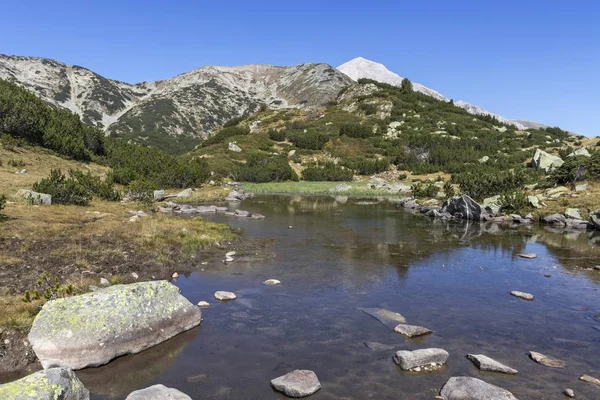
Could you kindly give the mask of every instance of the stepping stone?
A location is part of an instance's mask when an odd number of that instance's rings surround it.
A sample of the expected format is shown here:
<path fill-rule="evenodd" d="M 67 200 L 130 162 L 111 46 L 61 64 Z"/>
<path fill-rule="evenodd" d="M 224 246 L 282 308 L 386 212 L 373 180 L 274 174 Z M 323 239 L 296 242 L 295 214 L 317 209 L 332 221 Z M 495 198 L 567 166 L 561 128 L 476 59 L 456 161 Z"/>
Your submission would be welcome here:
<path fill-rule="evenodd" d="M 364 342 L 364 345 L 370 349 L 374 351 L 383 351 L 392 350 L 396 347 L 395 346 L 383 344 L 378 342 Z"/>
<path fill-rule="evenodd" d="M 445 384 L 440 393 L 441 397 L 447 400 L 518 400 L 511 392 L 496 386 L 487 383 L 479 379 L 470 377 L 452 377 Z"/>
<path fill-rule="evenodd" d="M 196 305 L 201 308 L 206 308 L 210 306 L 211 305 L 207 302 L 205 301 L 201 301 Z"/>
<path fill-rule="evenodd" d="M 237 297 L 234 293 L 225 291 L 216 291 L 214 295 L 217 300 L 223 301 L 227 301 L 236 299 Z"/>
<path fill-rule="evenodd" d="M 409 370 L 414 368 L 428 366 L 432 364 L 437 364 L 441 365 L 445 364 L 449 355 L 447 351 L 439 348 L 430 348 L 426 349 L 421 349 L 413 351 L 402 350 L 397 352 L 394 357 L 394 361 L 404 370 Z"/>
<path fill-rule="evenodd" d="M 274 286 L 279 285 L 282 283 L 278 280 L 274 279 L 269 279 L 265 281 L 264 280 L 263 284 L 269 286 Z"/>
<path fill-rule="evenodd" d="M 509 374 L 516 374 L 519 372 L 517 370 L 507 366 L 484 355 L 478 354 L 467 354 L 467 358 L 473 362 L 480 370 L 485 371 L 502 373 Z"/>
<path fill-rule="evenodd" d="M 512 291 L 509 293 L 513 296 L 526 300 L 530 301 L 534 300 L 534 295 L 525 292 L 517 291 Z"/>
<path fill-rule="evenodd" d="M 600 386 L 600 380 L 596 378 L 592 377 L 588 375 L 582 375 L 584 376 L 580 377 L 580 380 L 583 381 L 594 384 L 595 385 Z"/>
<path fill-rule="evenodd" d="M 406 320 L 401 314 L 391 311 L 385 309 L 377 308 L 359 308 L 358 310 L 362 311 L 371 316 L 375 318 L 383 324 L 393 329 L 395 328 L 397 324 L 406 322 Z"/>
<path fill-rule="evenodd" d="M 538 256 L 537 255 L 533 253 L 528 253 L 530 254 L 518 254 L 517 256 L 521 258 L 530 259 L 534 259 Z"/>
<path fill-rule="evenodd" d="M 271 384 L 275 390 L 282 392 L 290 397 L 297 398 L 309 396 L 319 390 L 321 386 L 316 374 L 312 371 L 308 370 L 296 370 L 285 375 L 272 380 Z"/>
<path fill-rule="evenodd" d="M 563 368 L 567 365 L 564 361 L 556 359 L 552 359 L 540 353 L 531 351 L 530 350 L 529 354 L 532 359 L 533 360 L 538 363 L 542 365 L 554 368 Z"/>
<path fill-rule="evenodd" d="M 434 332 L 427 328 L 420 326 L 413 325 L 399 324 L 393 330 L 398 333 L 411 338 L 428 334 L 432 333 Z"/>

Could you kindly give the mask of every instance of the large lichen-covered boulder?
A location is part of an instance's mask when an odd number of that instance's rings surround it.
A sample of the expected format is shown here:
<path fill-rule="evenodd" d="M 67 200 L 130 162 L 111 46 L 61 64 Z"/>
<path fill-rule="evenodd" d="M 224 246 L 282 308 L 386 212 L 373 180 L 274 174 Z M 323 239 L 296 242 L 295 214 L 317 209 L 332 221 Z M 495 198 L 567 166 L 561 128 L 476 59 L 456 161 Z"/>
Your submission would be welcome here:
<path fill-rule="evenodd" d="M 13 382 L 0 385 L 0 399 L 21 400 L 90 400 L 89 392 L 80 381 L 72 370 L 65 368 L 52 368 L 46 370 L 40 371 Z"/>
<path fill-rule="evenodd" d="M 549 172 L 561 166 L 564 162 L 560 157 L 552 155 L 540 149 L 536 149 L 532 160 L 532 164 L 534 168 Z"/>
<path fill-rule="evenodd" d="M 155 281 L 114 286 L 83 295 L 53 300 L 45 304 L 33 323 L 29 336 L 33 349 L 44 368 L 59 366 L 77 369 L 105 364 L 117 357 L 126 354 L 134 354 L 160 343 L 182 332 L 199 325 L 201 321 L 201 311 L 181 295 L 178 288 L 166 281 Z"/>

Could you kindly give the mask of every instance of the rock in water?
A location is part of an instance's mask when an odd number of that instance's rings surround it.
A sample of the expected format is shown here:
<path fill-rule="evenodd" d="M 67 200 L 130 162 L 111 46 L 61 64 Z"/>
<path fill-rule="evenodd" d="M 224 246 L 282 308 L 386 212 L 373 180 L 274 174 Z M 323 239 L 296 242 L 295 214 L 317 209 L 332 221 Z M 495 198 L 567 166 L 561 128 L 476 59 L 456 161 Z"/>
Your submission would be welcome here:
<path fill-rule="evenodd" d="M 519 291 L 512 291 L 509 293 L 513 296 L 526 300 L 530 301 L 534 300 L 534 295 L 527 293 Z"/>
<path fill-rule="evenodd" d="M 180 294 L 178 288 L 166 281 L 154 281 L 113 286 L 90 293 L 72 297 L 53 300 L 45 304 L 33 323 L 29 336 L 33 349 L 44 368 L 62 366 L 77 369 L 93 366 L 100 366 L 119 356 L 126 354 L 134 354 L 160 343 L 182 332 L 199 325 L 201 321 L 201 311 Z"/>
<path fill-rule="evenodd" d="M 147 388 L 135 391 L 129 394 L 125 400 L 193 400 L 189 396 L 183 393 L 178 390 L 172 388 L 168 388 L 163 385 L 158 384 Z"/>
<path fill-rule="evenodd" d="M 584 376 L 580 377 L 580 380 L 583 381 L 594 384 L 595 385 L 600 386 L 600 379 L 595 378 L 588 375 L 582 375 Z"/>
<path fill-rule="evenodd" d="M 496 386 L 487 383 L 479 379 L 470 377 L 452 377 L 447 382 L 442 389 L 440 395 L 446 400 L 518 400 L 511 392 Z"/>
<path fill-rule="evenodd" d="M 274 286 L 279 285 L 282 283 L 278 280 L 274 279 L 269 279 L 265 281 L 264 280 L 263 284 L 269 286 Z"/>
<path fill-rule="evenodd" d="M 210 306 L 211 305 L 207 302 L 205 301 L 201 301 L 199 302 L 198 302 L 197 306 L 201 308 L 206 308 Z"/>
<path fill-rule="evenodd" d="M 89 392 L 80 381 L 72 370 L 65 368 L 51 368 L 34 373 L 16 381 L 0 385 L 0 399 L 21 400 L 54 400 L 58 399 L 63 400 L 89 400 Z"/>
<path fill-rule="evenodd" d="M 474 201 L 471 197 L 463 194 L 463 195 L 451 198 L 448 203 L 445 210 L 455 217 L 477 221 L 481 219 L 482 210 L 480 205 Z"/>
<path fill-rule="evenodd" d="M 411 351 L 402 350 L 397 352 L 394 357 L 394 361 L 404 370 L 408 370 L 416 367 L 420 367 L 432 364 L 432 363 L 439 364 L 445 364 L 449 355 L 447 351 L 437 348 L 430 348 L 426 349 L 422 349 Z"/>
<path fill-rule="evenodd" d="M 568 388 L 563 391 L 563 394 L 568 397 L 573 398 L 575 397 L 575 394 L 573 390 L 569 388 Z"/>
<path fill-rule="evenodd" d="M 358 309 L 370 315 L 378 320 L 383 324 L 391 328 L 395 328 L 398 323 L 405 323 L 406 321 L 404 317 L 400 314 L 395 312 L 383 309 L 377 308 L 360 308 Z"/>
<path fill-rule="evenodd" d="M 394 329 L 394 331 L 403 335 L 410 337 L 416 337 L 432 333 L 434 332 L 427 328 L 420 326 L 402 324 L 398 324 Z"/>
<path fill-rule="evenodd" d="M 552 359 L 540 353 L 531 351 L 529 353 L 531 358 L 536 362 L 543 365 L 554 368 L 563 368 L 567 365 L 564 361 L 556 359 Z"/>
<path fill-rule="evenodd" d="M 374 351 L 381 351 L 385 350 L 385 351 L 394 349 L 395 346 L 383 344 L 378 342 L 364 342 L 365 346 L 370 349 Z"/>
<path fill-rule="evenodd" d="M 467 358 L 473 362 L 479 369 L 483 371 L 496 372 L 510 374 L 516 374 L 519 372 L 517 370 L 509 367 L 484 355 L 478 354 L 468 354 Z"/>
<path fill-rule="evenodd" d="M 222 301 L 227 301 L 236 299 L 237 297 L 234 293 L 225 291 L 217 291 L 214 296 L 215 296 L 216 299 Z"/>
<path fill-rule="evenodd" d="M 317 391 L 322 387 L 315 373 L 309 370 L 296 370 L 292 372 L 272 380 L 271 383 L 275 390 L 282 392 L 290 397 L 297 398 L 309 396 Z"/>
<path fill-rule="evenodd" d="M 537 258 L 537 255 L 533 253 L 527 253 L 525 254 L 517 254 L 517 257 L 522 258 L 529 259 L 533 259 Z"/>

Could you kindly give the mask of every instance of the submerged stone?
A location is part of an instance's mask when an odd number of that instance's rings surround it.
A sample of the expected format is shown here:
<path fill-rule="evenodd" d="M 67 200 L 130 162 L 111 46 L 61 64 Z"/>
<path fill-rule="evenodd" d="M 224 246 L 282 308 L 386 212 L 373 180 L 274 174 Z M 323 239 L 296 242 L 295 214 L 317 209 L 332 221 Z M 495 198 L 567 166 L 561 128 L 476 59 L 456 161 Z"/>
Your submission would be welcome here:
<path fill-rule="evenodd" d="M 395 328 L 398 323 L 405 323 L 406 319 L 400 314 L 395 312 L 384 309 L 378 308 L 359 308 L 358 310 L 362 311 L 371 316 L 375 318 L 383 324 L 392 328 Z"/>
<path fill-rule="evenodd" d="M 29 400 L 33 399 L 38 400 L 89 400 L 89 392 L 80 381 L 72 370 L 65 368 L 51 368 L 34 373 L 16 381 L 0 385 L 0 399 L 21 400 Z"/>
<path fill-rule="evenodd" d="M 269 279 L 265 281 L 264 280 L 263 284 L 269 286 L 273 286 L 280 285 L 281 283 L 279 280 L 275 279 Z"/>
<path fill-rule="evenodd" d="M 484 355 L 478 354 L 468 354 L 467 358 L 473 362 L 479 369 L 483 371 L 496 372 L 510 374 L 516 374 L 519 372 L 517 370 L 507 366 L 491 358 Z"/>
<path fill-rule="evenodd" d="M 178 288 L 167 281 L 154 281 L 113 286 L 90 293 L 72 297 L 53 300 L 45 304 L 33 323 L 29 336 L 29 340 L 43 367 L 48 368 L 58 366 L 79 369 L 91 366 L 100 366 L 121 355 L 134 354 L 160 343 L 182 332 L 199 325 L 201 321 L 201 311 L 180 294 Z"/>
<path fill-rule="evenodd" d="M 394 331 L 408 337 L 415 337 L 433 333 L 430 329 L 420 326 L 403 324 L 398 324 L 394 329 Z"/>
<path fill-rule="evenodd" d="M 365 346 L 370 349 L 374 351 L 384 351 L 391 350 L 395 348 L 395 346 L 383 344 L 384 343 L 374 342 L 364 342 Z"/>
<path fill-rule="evenodd" d="M 580 380 L 586 382 L 591 383 L 597 386 L 600 386 L 600 379 L 598 379 L 588 375 L 582 375 L 584 376 L 580 377 Z"/>
<path fill-rule="evenodd" d="M 525 300 L 531 301 L 534 300 L 534 295 L 525 292 L 517 291 L 511 291 L 510 293 L 511 295 L 522 299 Z"/>
<path fill-rule="evenodd" d="M 440 393 L 445 400 L 518 400 L 511 392 L 496 386 L 487 383 L 479 379 L 470 377 L 452 377 L 447 382 L 442 389 Z"/>
<path fill-rule="evenodd" d="M 232 292 L 222 291 L 216 291 L 214 295 L 216 299 L 222 301 L 226 301 L 233 300 L 237 298 L 236 294 Z"/>
<path fill-rule="evenodd" d="M 554 368 L 563 368 L 567 365 L 564 361 L 556 359 L 552 359 L 540 353 L 531 351 L 529 353 L 531 358 L 536 362 L 542 365 Z"/>
<path fill-rule="evenodd" d="M 312 371 L 308 370 L 296 370 L 285 375 L 272 380 L 271 384 L 275 390 L 282 392 L 290 397 L 297 398 L 309 396 L 319 390 L 321 386 L 316 374 Z"/>

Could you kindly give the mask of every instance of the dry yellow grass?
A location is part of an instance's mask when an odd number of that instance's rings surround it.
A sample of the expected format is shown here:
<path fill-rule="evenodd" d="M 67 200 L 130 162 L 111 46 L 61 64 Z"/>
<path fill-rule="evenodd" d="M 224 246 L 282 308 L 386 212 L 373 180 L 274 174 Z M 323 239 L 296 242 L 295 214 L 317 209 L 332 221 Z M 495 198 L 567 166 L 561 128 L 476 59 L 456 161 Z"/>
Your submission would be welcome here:
<path fill-rule="evenodd" d="M 85 163 L 64 159 L 52 154 L 51 152 L 40 148 L 18 147 L 13 150 L 8 150 L 0 146 L 0 160 L 3 164 L 0 167 L 0 194 L 4 194 L 12 201 L 16 200 L 16 192 L 20 189 L 31 189 L 32 185 L 37 181 L 48 176 L 52 169 L 61 169 L 64 173 L 71 169 L 76 169 L 85 171 L 89 171 L 96 175 L 104 175 L 109 172 L 109 168 L 92 163 Z M 16 167 L 10 165 L 11 160 L 25 165 Z M 16 172 L 25 169 L 29 172 L 25 174 L 17 174 Z"/>

